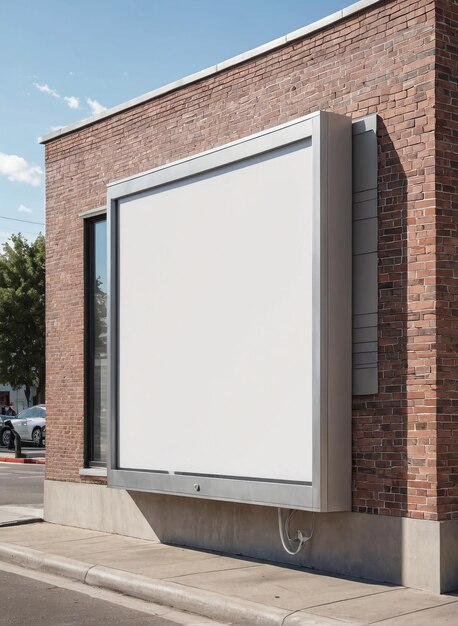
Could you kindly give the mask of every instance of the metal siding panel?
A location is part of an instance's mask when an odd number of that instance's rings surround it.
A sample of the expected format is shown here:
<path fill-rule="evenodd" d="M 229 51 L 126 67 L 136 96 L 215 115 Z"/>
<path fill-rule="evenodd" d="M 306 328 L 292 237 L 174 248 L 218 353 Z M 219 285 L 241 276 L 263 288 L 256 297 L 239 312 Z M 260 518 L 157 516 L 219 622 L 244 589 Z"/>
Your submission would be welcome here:
<path fill-rule="evenodd" d="M 353 220 L 353 254 L 356 255 L 358 254 L 377 253 L 377 218 L 371 218 L 367 219 Z"/>
<path fill-rule="evenodd" d="M 353 288 L 353 315 L 370 314 L 377 313 L 378 297 L 377 289 L 373 288 L 377 286 L 378 264 L 377 252 L 369 254 L 353 256 L 353 275 L 354 279 Z"/>
<path fill-rule="evenodd" d="M 377 249 L 378 231 L 377 208 L 377 138 L 376 134 L 377 116 L 373 114 L 362 120 L 356 120 L 353 124 L 353 384 L 353 395 L 363 395 L 377 393 L 378 389 L 378 257 Z"/>
<path fill-rule="evenodd" d="M 377 352 L 363 352 L 359 353 L 353 353 L 353 369 L 363 368 L 371 366 L 377 367 Z"/>
<path fill-rule="evenodd" d="M 353 313 L 353 328 L 356 329 L 360 328 L 377 327 L 377 321 L 378 317 L 376 313 L 357 314 Z"/>
<path fill-rule="evenodd" d="M 371 190 L 377 187 L 377 168 L 372 157 L 377 152 L 376 135 L 373 131 L 368 131 L 357 135 L 353 137 L 353 148 L 356 153 L 353 163 L 353 193 L 358 193 L 362 191 Z"/>
<path fill-rule="evenodd" d="M 366 368 L 355 370 L 353 370 L 358 372 L 358 376 L 354 376 L 353 381 L 353 395 L 364 395 L 368 393 L 376 393 L 376 391 L 371 392 L 367 390 L 378 388 L 378 367 L 374 367 L 372 368 Z"/>
<path fill-rule="evenodd" d="M 377 342 L 377 328 L 373 326 L 367 326 L 369 327 L 355 328 L 353 330 L 353 343 L 356 344 L 364 342 Z"/>

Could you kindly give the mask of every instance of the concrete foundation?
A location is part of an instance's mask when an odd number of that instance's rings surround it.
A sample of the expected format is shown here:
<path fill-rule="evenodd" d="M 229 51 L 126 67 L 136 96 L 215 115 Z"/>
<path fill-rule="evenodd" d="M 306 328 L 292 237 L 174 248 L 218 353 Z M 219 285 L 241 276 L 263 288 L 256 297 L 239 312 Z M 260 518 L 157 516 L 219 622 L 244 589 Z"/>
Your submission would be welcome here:
<path fill-rule="evenodd" d="M 273 508 L 110 489 L 102 485 L 64 482 L 45 480 L 45 521 L 187 546 L 307 567 L 355 577 L 361 577 L 441 593 L 458 589 L 458 521 L 437 522 L 354 513 L 316 514 L 313 522 L 311 513 L 298 512 L 293 521 L 292 530 L 299 526 L 307 534 L 314 522 L 314 535 L 297 557 L 291 557 L 282 549 L 277 524 L 277 511 Z"/>

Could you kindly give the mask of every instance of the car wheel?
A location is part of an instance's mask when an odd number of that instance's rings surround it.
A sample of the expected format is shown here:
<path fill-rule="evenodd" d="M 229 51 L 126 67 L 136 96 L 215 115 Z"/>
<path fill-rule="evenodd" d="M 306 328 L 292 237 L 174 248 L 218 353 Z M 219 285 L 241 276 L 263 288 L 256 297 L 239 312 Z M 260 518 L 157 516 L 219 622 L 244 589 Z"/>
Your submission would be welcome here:
<path fill-rule="evenodd" d="M 4 447 L 8 447 L 10 442 L 11 433 L 9 429 L 8 428 L 4 428 L 1 433 L 1 445 Z"/>
<path fill-rule="evenodd" d="M 36 427 L 33 431 L 32 434 L 32 440 L 35 446 L 37 447 L 41 447 L 43 441 L 42 432 L 40 427 Z"/>

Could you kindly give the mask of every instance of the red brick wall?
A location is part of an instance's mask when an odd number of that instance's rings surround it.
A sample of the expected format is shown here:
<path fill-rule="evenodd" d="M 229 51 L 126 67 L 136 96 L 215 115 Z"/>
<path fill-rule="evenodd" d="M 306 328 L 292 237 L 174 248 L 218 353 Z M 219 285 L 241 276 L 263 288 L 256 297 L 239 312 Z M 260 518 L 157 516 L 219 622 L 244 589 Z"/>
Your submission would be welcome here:
<path fill-rule="evenodd" d="M 379 113 L 379 325 L 379 395 L 354 398 L 354 511 L 435 519 L 445 510 L 437 507 L 437 431 L 436 416 L 437 392 L 436 264 L 435 95 L 435 0 L 401 0 L 384 2 L 291 44 L 50 142 L 46 147 L 48 271 L 47 282 L 47 341 L 48 479 L 79 481 L 78 470 L 83 464 L 83 226 L 80 212 L 105 204 L 106 182 L 125 177 L 322 109 L 356 117 Z"/>
<path fill-rule="evenodd" d="M 438 298 L 437 307 L 438 343 L 437 352 L 437 429 L 438 487 L 438 513 L 441 519 L 458 519 L 458 38 L 458 2 L 441 0 L 437 5 L 437 43 L 438 57 L 436 90 L 437 114 L 436 141 L 437 167 L 436 172 L 437 207 L 436 219 L 437 271 Z"/>

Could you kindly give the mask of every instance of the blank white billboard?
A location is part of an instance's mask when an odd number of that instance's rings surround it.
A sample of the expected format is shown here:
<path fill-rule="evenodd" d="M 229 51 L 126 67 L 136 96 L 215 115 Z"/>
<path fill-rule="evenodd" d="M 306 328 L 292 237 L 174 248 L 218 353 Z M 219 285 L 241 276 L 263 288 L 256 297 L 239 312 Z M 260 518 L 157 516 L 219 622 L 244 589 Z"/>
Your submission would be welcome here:
<path fill-rule="evenodd" d="M 311 142 L 307 140 L 194 177 L 119 201 L 119 467 L 141 469 L 300 481 L 312 481 L 312 193 Z M 138 447 L 138 434 L 148 445 Z"/>
<path fill-rule="evenodd" d="M 349 506 L 351 359 L 351 120 L 330 114 L 316 113 L 306 118 L 110 185 L 109 206 L 111 285 L 110 359 L 111 379 L 111 449 L 107 481 L 110 486 L 319 510 L 343 510 Z"/>

